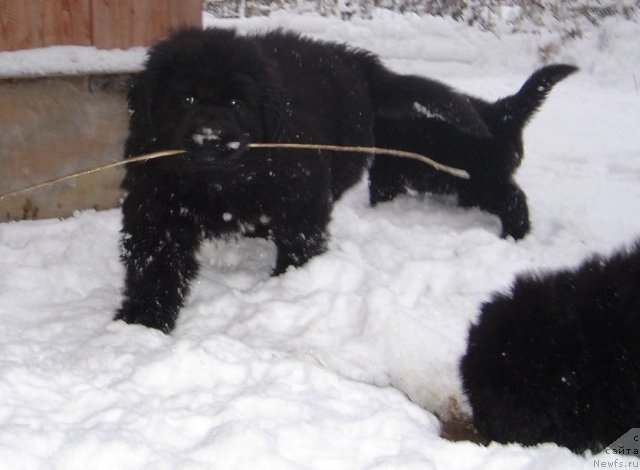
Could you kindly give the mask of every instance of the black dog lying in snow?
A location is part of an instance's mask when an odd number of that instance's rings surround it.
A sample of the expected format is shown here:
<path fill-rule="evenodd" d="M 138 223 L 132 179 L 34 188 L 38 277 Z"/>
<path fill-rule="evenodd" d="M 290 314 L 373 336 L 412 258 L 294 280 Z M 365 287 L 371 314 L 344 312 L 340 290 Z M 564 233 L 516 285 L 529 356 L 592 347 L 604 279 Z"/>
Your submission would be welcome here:
<path fill-rule="evenodd" d="M 576 270 L 566 270 L 540 276 L 528 275 L 518 277 L 509 294 L 496 295 L 491 302 L 484 305 L 478 323 L 470 329 L 468 349 L 461 363 L 461 371 L 465 390 L 472 406 L 474 425 L 484 437 L 503 443 L 514 442 L 530 445 L 546 442 L 555 442 L 579 453 L 588 449 L 595 452 L 612 443 L 632 428 L 640 426 L 640 242 L 629 252 L 621 251 L 608 259 L 594 257 Z"/>
<path fill-rule="evenodd" d="M 183 30 L 152 48 L 145 68 L 130 90 L 130 134 L 125 147 L 128 156 L 175 148 L 188 150 L 186 155 L 129 165 L 123 185 L 128 192 L 123 205 L 122 258 L 126 267 L 125 298 L 116 318 L 170 332 L 198 269 L 196 253 L 204 237 L 218 238 L 233 234 L 271 238 L 278 249 L 274 275 L 284 272 L 289 266 L 300 266 L 325 249 L 332 203 L 361 178 L 370 160 L 361 154 L 319 157 L 317 152 L 282 150 L 246 150 L 247 142 L 290 142 L 360 146 L 385 145 L 415 149 L 443 162 L 457 162 L 471 171 L 470 191 L 464 192 L 462 204 L 482 207 L 503 217 L 505 235 L 523 237 L 529 224 L 523 194 L 515 189 L 510 177 L 522 153 L 519 130 L 533 111 L 539 106 L 551 86 L 574 69 L 568 66 L 546 67 L 533 76 L 522 91 L 493 105 L 456 93 L 444 85 L 426 78 L 398 75 L 384 68 L 373 54 L 336 44 L 318 42 L 281 32 L 242 37 L 229 30 Z M 391 174 L 418 174 L 414 167 L 387 157 L 377 157 L 370 182 L 372 203 L 392 197 L 389 180 L 381 176 L 383 168 Z M 417 180 L 441 190 L 438 178 L 420 168 Z M 484 174 L 491 174 L 491 186 L 485 188 Z"/>

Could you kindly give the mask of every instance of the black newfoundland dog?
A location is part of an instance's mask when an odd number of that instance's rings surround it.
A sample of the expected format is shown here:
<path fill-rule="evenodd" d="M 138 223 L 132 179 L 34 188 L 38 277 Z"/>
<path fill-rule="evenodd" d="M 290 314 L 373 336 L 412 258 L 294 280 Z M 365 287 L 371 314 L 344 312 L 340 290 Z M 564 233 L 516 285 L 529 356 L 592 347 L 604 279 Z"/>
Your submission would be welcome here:
<path fill-rule="evenodd" d="M 588 449 L 595 452 L 612 443 L 632 428 L 640 426 L 640 241 L 631 250 L 618 252 L 610 258 L 594 257 L 575 270 L 566 270 L 539 276 L 530 274 L 518 277 L 509 293 L 497 295 L 483 307 L 477 324 L 471 328 L 467 352 L 461 363 L 463 384 L 472 406 L 474 424 L 483 437 L 504 443 L 515 442 L 531 445 L 546 442 L 555 442 L 579 453 Z"/>
<path fill-rule="evenodd" d="M 383 67 L 374 54 L 337 44 L 318 42 L 280 31 L 254 36 L 237 36 L 232 30 L 182 30 L 151 48 L 146 66 L 129 91 L 130 131 L 125 150 L 127 157 L 168 149 L 185 149 L 187 154 L 129 165 L 123 185 L 128 192 L 123 205 L 122 256 L 126 268 L 125 299 L 115 318 L 171 332 L 197 270 L 196 252 L 202 240 L 238 234 L 272 239 L 278 249 L 274 274 L 281 274 L 290 266 L 300 266 L 325 249 L 332 205 L 347 189 L 359 181 L 371 162 L 365 154 L 337 155 L 307 151 L 247 149 L 247 143 L 305 143 L 356 146 L 383 145 L 417 150 L 445 163 L 455 162 L 471 171 L 470 189 L 462 200 L 465 205 L 476 205 L 498 214 L 503 219 L 505 236 L 523 237 L 529 224 L 524 197 L 510 179 L 522 153 L 518 130 L 556 82 L 573 70 L 570 66 L 551 66 L 536 73 L 521 92 L 494 105 L 455 92 L 443 84 L 422 77 L 397 75 Z M 388 157 L 377 157 L 370 182 L 372 203 L 392 198 L 398 191 L 397 175 L 424 173 Z M 427 170 L 424 181 L 440 191 L 438 177 Z M 444 176 L 445 186 L 453 186 L 450 179 Z"/>
<path fill-rule="evenodd" d="M 531 230 L 526 195 L 513 179 L 513 175 L 523 159 L 524 153 L 522 138 L 522 130 L 555 84 L 578 69 L 574 66 L 559 64 L 545 67 L 537 71 L 527 80 L 518 93 L 493 103 L 470 97 L 469 102 L 478 113 L 489 131 L 489 135 L 472 134 L 455 127 L 445 116 L 438 115 L 426 103 L 414 102 L 414 114 L 407 113 L 402 117 L 376 116 L 374 132 L 377 146 L 402 149 L 426 155 L 430 155 L 441 163 L 466 170 L 472 177 L 468 180 L 460 179 L 411 160 L 398 161 L 380 157 L 376 158 L 370 170 L 370 199 L 373 206 L 379 202 L 390 200 L 409 189 L 424 193 L 452 193 L 458 195 L 458 203 L 463 207 L 477 207 L 499 217 L 502 225 L 502 237 L 509 236 L 517 240 L 522 238 Z"/>

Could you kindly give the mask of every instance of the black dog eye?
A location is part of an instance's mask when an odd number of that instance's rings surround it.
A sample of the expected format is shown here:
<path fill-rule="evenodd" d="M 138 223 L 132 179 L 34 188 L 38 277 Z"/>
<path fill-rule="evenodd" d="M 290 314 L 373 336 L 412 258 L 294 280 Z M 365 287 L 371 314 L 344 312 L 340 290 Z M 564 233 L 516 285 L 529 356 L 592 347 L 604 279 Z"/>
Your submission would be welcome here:
<path fill-rule="evenodd" d="M 231 98 L 228 103 L 230 107 L 235 108 L 239 107 L 241 103 L 241 102 L 239 99 L 235 98 Z"/>
<path fill-rule="evenodd" d="M 194 96 L 188 95 L 190 96 L 185 96 L 183 99 L 183 103 L 188 106 L 192 105 L 196 103 L 196 99 Z"/>

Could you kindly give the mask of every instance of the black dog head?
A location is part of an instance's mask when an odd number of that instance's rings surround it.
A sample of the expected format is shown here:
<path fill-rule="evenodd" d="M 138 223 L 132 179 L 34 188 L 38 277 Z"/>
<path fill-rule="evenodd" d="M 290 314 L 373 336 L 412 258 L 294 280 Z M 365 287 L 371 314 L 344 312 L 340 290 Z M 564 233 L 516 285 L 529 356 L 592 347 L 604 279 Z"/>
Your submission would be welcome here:
<path fill-rule="evenodd" d="M 160 42 L 150 50 L 145 70 L 136 78 L 128 97 L 130 112 L 130 136 L 127 146 L 127 156 L 160 150 L 183 149 L 188 151 L 189 160 L 208 165 L 231 161 L 240 156 L 247 143 L 276 140 L 282 113 L 282 101 L 278 78 L 256 42 L 249 38 L 237 36 L 231 31 L 186 29 L 174 34 L 169 40 Z"/>

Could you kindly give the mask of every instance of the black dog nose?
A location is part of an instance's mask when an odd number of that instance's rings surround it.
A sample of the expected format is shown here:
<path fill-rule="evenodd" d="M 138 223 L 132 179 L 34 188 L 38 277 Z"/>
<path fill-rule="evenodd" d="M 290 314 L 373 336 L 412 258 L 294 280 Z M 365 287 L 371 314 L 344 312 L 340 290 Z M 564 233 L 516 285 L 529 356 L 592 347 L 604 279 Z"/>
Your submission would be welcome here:
<path fill-rule="evenodd" d="M 224 159 L 238 156 L 243 153 L 244 147 L 248 142 L 248 134 L 235 135 L 236 134 L 217 127 L 201 126 L 186 137 L 188 141 L 187 145 L 193 151 L 214 159 Z"/>
<path fill-rule="evenodd" d="M 191 140 L 197 145 L 201 147 L 207 142 L 216 141 L 220 141 L 222 136 L 222 130 L 218 129 L 214 129 L 207 127 L 201 127 L 191 136 Z"/>

